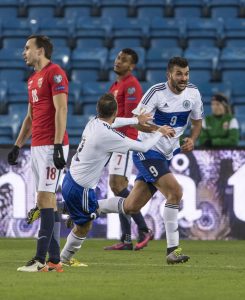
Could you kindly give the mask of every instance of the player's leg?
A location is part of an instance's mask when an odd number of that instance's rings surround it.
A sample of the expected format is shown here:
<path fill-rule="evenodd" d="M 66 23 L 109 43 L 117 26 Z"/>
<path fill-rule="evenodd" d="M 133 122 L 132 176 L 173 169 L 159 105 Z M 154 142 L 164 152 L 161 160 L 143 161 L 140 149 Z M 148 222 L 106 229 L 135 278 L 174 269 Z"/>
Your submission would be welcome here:
<path fill-rule="evenodd" d="M 81 247 L 86 238 L 86 236 L 91 227 L 91 222 L 98 207 L 98 202 L 97 202 L 94 190 L 90 189 L 86 189 L 80 186 L 74 181 L 69 172 L 65 176 L 62 186 L 62 194 L 64 199 L 71 218 L 75 225 L 68 237 L 65 245 L 61 252 L 61 260 L 63 265 L 68 266 L 74 266 L 78 267 L 83 266 L 87 266 L 73 259 L 73 256 Z"/>
<path fill-rule="evenodd" d="M 46 256 L 50 243 L 53 232 L 54 226 L 54 209 L 56 206 L 55 188 L 56 180 L 56 168 L 52 168 L 48 169 L 50 164 L 49 160 L 50 154 L 49 156 L 50 150 L 49 146 L 42 146 L 38 147 L 31 147 L 32 155 L 32 167 L 33 173 L 35 177 L 36 188 L 38 193 L 37 196 L 37 203 L 40 210 L 40 216 L 41 220 L 40 229 L 38 235 L 36 254 L 34 258 L 26 264 L 26 266 L 18 268 L 18 271 L 32 272 L 36 272 L 48 269 L 45 262 L 46 260 Z"/>
<path fill-rule="evenodd" d="M 129 152 L 125 154 L 119 153 L 113 153 L 110 161 L 109 170 L 110 177 L 109 182 L 111 188 L 115 196 L 126 198 L 129 194 L 128 185 L 128 179 L 131 175 L 133 163 L 132 160 L 132 152 Z M 125 216 L 124 214 L 120 213 L 119 216 L 121 227 L 122 234 L 121 235 L 121 243 L 110 246 L 103 248 L 106 250 L 132 250 L 133 246 L 131 238 L 131 222 L 130 218 Z M 147 236 L 148 232 L 148 228 L 142 215 L 139 211 L 138 213 L 132 216 L 139 229 L 142 233 L 142 238 L 143 236 L 143 231 Z M 144 239 L 147 244 L 147 237 L 142 239 Z"/>
<path fill-rule="evenodd" d="M 188 261 L 189 257 L 181 253 L 181 248 L 179 248 L 179 238 L 178 223 L 178 219 L 179 203 L 182 197 L 182 189 L 173 174 L 169 173 L 160 177 L 154 184 L 154 185 L 167 199 L 164 210 L 164 221 L 166 233 L 167 245 L 167 263 L 173 264 L 180 263 Z"/>

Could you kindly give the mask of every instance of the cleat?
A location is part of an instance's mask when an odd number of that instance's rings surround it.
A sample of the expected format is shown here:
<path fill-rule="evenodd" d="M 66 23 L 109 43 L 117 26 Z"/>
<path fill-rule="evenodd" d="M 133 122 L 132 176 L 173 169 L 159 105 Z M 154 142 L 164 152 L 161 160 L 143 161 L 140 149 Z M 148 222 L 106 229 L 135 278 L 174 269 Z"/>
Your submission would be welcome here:
<path fill-rule="evenodd" d="M 74 258 L 72 258 L 72 259 L 68 261 L 64 260 L 62 260 L 62 264 L 63 266 L 72 267 L 88 267 L 88 265 L 83 263 L 82 263 L 76 259 Z"/>
<path fill-rule="evenodd" d="M 63 272 L 65 271 L 62 269 L 62 263 L 60 262 L 56 264 L 52 263 L 53 262 L 49 262 L 47 263 L 48 271 Z"/>
<path fill-rule="evenodd" d="M 190 258 L 189 256 L 185 255 L 182 253 L 182 249 L 180 248 L 178 248 L 176 249 L 169 254 L 167 255 L 166 260 L 168 264 L 174 264 L 183 263 L 187 262 Z"/>
<path fill-rule="evenodd" d="M 142 249 L 147 246 L 149 241 L 153 239 L 154 237 L 153 231 L 149 229 L 148 232 L 145 232 L 141 231 L 139 235 L 139 240 L 136 244 L 134 250 L 137 250 L 135 251 Z"/>
<path fill-rule="evenodd" d="M 33 208 L 28 212 L 26 222 L 28 223 L 26 224 L 31 224 L 35 221 L 40 218 L 40 211 L 38 207 L 37 206 Z"/>
<path fill-rule="evenodd" d="M 115 244 L 111 246 L 104 247 L 104 250 L 133 250 L 133 244 L 131 243 L 117 243 L 119 244 Z"/>
<path fill-rule="evenodd" d="M 48 272 L 48 266 L 45 264 L 43 264 L 37 260 L 33 259 L 29 261 L 28 261 L 26 265 L 18 268 L 17 271 L 26 272 Z"/>

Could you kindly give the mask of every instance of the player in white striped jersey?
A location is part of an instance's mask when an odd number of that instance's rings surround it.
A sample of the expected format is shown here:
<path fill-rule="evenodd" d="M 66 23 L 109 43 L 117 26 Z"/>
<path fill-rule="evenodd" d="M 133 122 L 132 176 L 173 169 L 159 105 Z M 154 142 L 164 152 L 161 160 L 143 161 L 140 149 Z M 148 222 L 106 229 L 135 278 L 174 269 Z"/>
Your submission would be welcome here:
<path fill-rule="evenodd" d="M 182 189 L 181 187 L 169 169 L 169 162 L 173 156 L 181 151 L 185 152 L 193 150 L 195 142 L 201 131 L 203 112 L 203 107 L 200 94 L 197 88 L 193 84 L 188 84 L 189 78 L 189 69 L 187 60 L 180 57 L 174 57 L 169 60 L 167 71 L 167 82 L 154 85 L 146 92 L 138 106 L 133 112 L 137 115 L 142 109 L 146 112 L 152 113 L 154 117 L 153 124 L 156 126 L 168 125 L 174 128 L 176 133 L 174 137 L 162 137 L 150 150 L 145 153 L 139 152 L 134 152 L 133 157 L 134 163 L 139 171 L 135 184 L 130 194 L 123 203 L 123 208 L 126 214 L 132 214 L 138 212 L 150 199 L 158 189 L 167 199 L 164 211 L 164 220 L 166 232 L 167 246 L 167 263 L 179 263 L 188 261 L 189 256 L 182 254 L 179 244 L 179 237 L 177 215 L 178 215 L 179 203 L 182 197 Z M 189 119 L 192 124 L 192 129 L 190 137 L 184 139 L 184 144 L 180 147 L 179 139 L 186 129 Z M 114 212 L 109 199 L 103 201 L 99 201 L 100 210 L 104 212 Z M 150 133 L 141 132 L 138 138 L 143 139 L 148 137 Z"/>
<path fill-rule="evenodd" d="M 173 136 L 175 133 L 174 129 L 169 126 L 162 126 L 155 132 L 150 134 L 148 138 L 141 142 L 129 138 L 113 129 L 121 126 L 138 124 L 138 122 L 143 125 L 152 118 L 151 114 L 142 114 L 135 118 L 116 118 L 117 110 L 117 102 L 112 94 L 105 94 L 99 100 L 97 106 L 98 117 L 90 120 L 86 126 L 76 153 L 72 159 L 70 170 L 65 176 L 62 186 L 62 194 L 71 218 L 75 225 L 68 237 L 65 245 L 61 253 L 61 261 L 65 264 L 69 265 L 73 254 L 78 251 L 90 228 L 91 220 L 95 218 L 98 205 L 94 190 L 98 183 L 104 167 L 108 162 L 112 153 L 117 152 L 125 153 L 130 150 L 140 151 L 144 152 L 149 150 L 164 135 Z"/>

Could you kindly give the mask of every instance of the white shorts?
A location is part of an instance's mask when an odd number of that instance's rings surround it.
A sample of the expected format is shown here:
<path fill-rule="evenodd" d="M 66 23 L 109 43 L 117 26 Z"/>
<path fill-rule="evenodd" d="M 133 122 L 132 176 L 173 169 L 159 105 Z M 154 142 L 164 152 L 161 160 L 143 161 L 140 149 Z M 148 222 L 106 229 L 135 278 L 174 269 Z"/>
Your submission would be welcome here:
<path fill-rule="evenodd" d="M 109 166 L 109 174 L 112 175 L 119 175 L 127 177 L 129 179 L 131 175 L 133 167 L 132 152 L 133 151 L 130 151 L 126 153 L 121 153 L 115 152 L 113 153 L 110 159 Z"/>
<path fill-rule="evenodd" d="M 36 190 L 37 192 L 42 191 L 50 192 L 55 193 L 57 189 L 61 175 L 63 172 L 63 170 L 58 170 L 55 166 L 53 160 L 54 145 L 46 145 L 44 146 L 37 146 L 31 147 L 31 166 L 34 177 Z M 65 160 L 67 160 L 69 149 L 69 145 L 65 145 L 67 146 L 63 146 L 63 151 Z"/>

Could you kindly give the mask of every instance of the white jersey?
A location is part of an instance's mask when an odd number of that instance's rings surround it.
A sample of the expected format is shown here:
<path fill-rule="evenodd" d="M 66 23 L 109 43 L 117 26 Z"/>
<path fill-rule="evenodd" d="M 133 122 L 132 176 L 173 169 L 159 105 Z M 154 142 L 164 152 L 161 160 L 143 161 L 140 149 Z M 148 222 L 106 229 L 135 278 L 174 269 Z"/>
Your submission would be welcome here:
<path fill-rule="evenodd" d="M 196 86 L 192 84 L 188 84 L 184 91 L 179 94 L 173 93 L 170 89 L 167 82 L 165 83 L 159 83 L 151 87 L 144 95 L 137 107 L 133 112 L 134 114 L 139 115 L 142 110 L 153 114 L 154 118 L 153 123 L 160 126 L 164 125 L 168 125 L 174 128 L 176 133 L 174 138 L 162 137 L 151 149 L 162 153 L 167 159 L 171 159 L 174 151 L 180 147 L 179 138 L 184 132 L 188 124 L 190 118 L 196 120 L 203 118 L 203 106 L 200 94 Z M 139 132 L 139 139 L 145 139 L 150 133 Z"/>
<path fill-rule="evenodd" d="M 70 173 L 75 182 L 86 188 L 95 188 L 100 178 L 103 168 L 108 162 L 112 153 L 115 152 L 125 153 L 130 150 L 134 150 L 143 152 L 147 151 L 161 138 L 162 134 L 158 132 L 151 134 L 150 138 L 144 141 L 144 143 L 133 140 L 116 131 L 106 122 L 98 118 L 94 118 L 88 122 L 83 133 L 82 138 L 75 155 L 73 156 L 70 168 Z"/>

